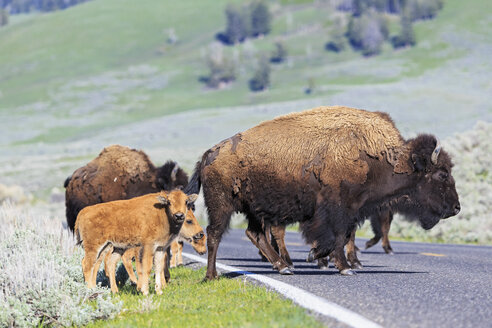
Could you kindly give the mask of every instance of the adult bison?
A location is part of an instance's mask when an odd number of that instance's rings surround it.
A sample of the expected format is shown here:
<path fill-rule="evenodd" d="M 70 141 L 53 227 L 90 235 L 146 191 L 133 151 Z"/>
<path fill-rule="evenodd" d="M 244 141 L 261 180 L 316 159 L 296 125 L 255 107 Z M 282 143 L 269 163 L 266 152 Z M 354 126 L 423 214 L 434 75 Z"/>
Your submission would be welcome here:
<path fill-rule="evenodd" d="M 155 167 L 148 157 L 144 152 L 118 145 L 113 145 L 103 149 L 97 157 L 84 166 L 79 168 L 65 181 L 66 195 L 66 213 L 67 223 L 71 231 L 73 231 L 78 213 L 87 206 L 110 201 L 128 199 L 150 193 L 154 193 L 163 190 L 169 191 L 176 188 L 185 188 L 188 183 L 188 176 L 175 162 L 169 161 L 160 167 Z"/>
<path fill-rule="evenodd" d="M 266 239 L 264 225 L 280 226 L 301 220 L 301 229 L 307 243 L 315 246 L 311 254 L 314 259 L 330 256 L 342 274 L 353 274 L 344 255 L 344 246 L 357 224 L 383 210 L 395 211 L 418 219 L 424 229 L 430 229 L 442 219 L 458 214 L 460 206 L 451 171 L 452 165 L 449 155 L 443 151 L 437 139 L 431 135 L 420 135 L 414 139 L 404 140 L 388 114 L 343 107 L 321 107 L 283 116 L 258 125 L 221 142 L 205 152 L 184 192 L 197 194 L 202 185 L 209 217 L 208 236 L 208 264 L 206 279 L 214 279 L 217 275 L 215 262 L 218 246 L 234 212 L 244 212 L 248 221 L 247 235 L 280 273 L 289 273 L 288 265 L 274 250 Z"/>

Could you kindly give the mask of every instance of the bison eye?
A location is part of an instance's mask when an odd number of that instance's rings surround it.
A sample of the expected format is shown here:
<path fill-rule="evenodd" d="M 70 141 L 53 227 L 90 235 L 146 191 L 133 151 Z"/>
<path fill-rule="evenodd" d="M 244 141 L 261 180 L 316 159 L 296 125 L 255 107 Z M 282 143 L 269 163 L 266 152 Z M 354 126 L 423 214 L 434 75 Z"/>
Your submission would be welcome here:
<path fill-rule="evenodd" d="M 186 221 L 187 224 L 191 224 L 194 222 L 190 219 Z"/>
<path fill-rule="evenodd" d="M 445 180 L 448 178 L 448 174 L 443 172 L 444 173 L 440 173 L 439 178 L 440 176 L 440 179 L 444 181 Z"/>

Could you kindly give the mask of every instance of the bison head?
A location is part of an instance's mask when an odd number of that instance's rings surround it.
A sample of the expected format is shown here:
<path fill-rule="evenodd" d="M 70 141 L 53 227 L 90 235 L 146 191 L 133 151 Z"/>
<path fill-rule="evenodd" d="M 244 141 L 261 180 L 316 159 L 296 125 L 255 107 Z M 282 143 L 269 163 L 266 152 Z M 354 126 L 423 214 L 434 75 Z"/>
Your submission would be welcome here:
<path fill-rule="evenodd" d="M 415 189 L 404 202 L 402 213 L 418 218 L 421 224 L 424 229 L 429 229 L 436 225 L 440 219 L 444 219 L 458 214 L 460 210 L 459 198 L 455 186 L 455 182 L 451 170 L 453 165 L 449 156 L 446 152 L 442 150 L 439 140 L 433 136 L 429 135 L 420 135 L 416 138 L 409 141 L 410 146 L 410 160 L 414 170 L 413 176 L 415 183 Z"/>
<path fill-rule="evenodd" d="M 165 190 L 182 189 L 186 187 L 188 183 L 188 177 L 186 173 L 179 167 L 177 163 L 172 161 L 169 161 L 157 169 L 156 179 L 157 187 L 161 190 Z"/>

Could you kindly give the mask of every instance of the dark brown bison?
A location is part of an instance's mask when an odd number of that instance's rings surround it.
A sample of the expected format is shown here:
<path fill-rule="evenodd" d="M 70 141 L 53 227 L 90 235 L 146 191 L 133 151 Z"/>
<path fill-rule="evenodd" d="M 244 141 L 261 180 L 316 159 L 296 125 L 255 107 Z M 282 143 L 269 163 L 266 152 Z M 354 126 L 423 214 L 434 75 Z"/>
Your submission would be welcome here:
<path fill-rule="evenodd" d="M 343 107 L 320 107 L 314 109 L 282 116 L 258 125 L 221 142 L 204 153 L 185 191 L 189 193 L 198 193 L 202 185 L 209 217 L 208 236 L 208 265 L 206 279 L 216 278 L 216 254 L 222 236 L 229 224 L 232 212 L 243 212 L 248 220 L 247 235 L 280 273 L 288 272 L 288 265 L 274 250 L 267 240 L 264 227 L 268 224 L 276 226 L 300 221 L 303 235 L 307 243 L 315 246 L 311 252 L 314 259 L 330 256 L 342 274 L 352 274 L 344 253 L 344 247 L 358 223 L 385 210 L 395 211 L 418 219 L 424 229 L 430 229 L 442 219 L 459 213 L 460 205 L 451 171 L 452 165 L 449 155 L 443 150 L 435 137 L 431 135 L 420 135 L 414 139 L 404 140 L 395 126 L 388 114 Z"/>
<path fill-rule="evenodd" d="M 154 193 L 163 190 L 169 191 L 178 188 L 185 188 L 188 183 L 188 176 L 175 162 L 169 161 L 160 167 L 155 167 L 148 157 L 144 152 L 118 145 L 113 145 L 103 149 L 97 157 L 84 166 L 78 169 L 65 181 L 66 195 L 66 215 L 68 227 L 73 231 L 77 215 L 84 207 L 104 202 L 117 200 L 128 199 L 150 193 Z"/>

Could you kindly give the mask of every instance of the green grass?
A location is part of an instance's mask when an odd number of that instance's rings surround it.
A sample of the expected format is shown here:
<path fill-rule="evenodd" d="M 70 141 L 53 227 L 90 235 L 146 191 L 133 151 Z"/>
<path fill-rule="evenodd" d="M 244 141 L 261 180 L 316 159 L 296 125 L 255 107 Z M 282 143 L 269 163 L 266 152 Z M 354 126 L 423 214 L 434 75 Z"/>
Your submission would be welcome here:
<path fill-rule="evenodd" d="M 135 287 L 125 286 L 116 297 L 116 301 L 123 300 L 125 310 L 115 319 L 106 321 L 97 321 L 87 327 L 148 327 L 152 326 L 167 327 L 319 327 L 323 325 L 307 314 L 305 310 L 280 297 L 275 293 L 248 283 L 241 278 L 231 279 L 223 277 L 211 282 L 202 282 L 205 272 L 204 268 L 196 271 L 185 267 L 171 269 L 171 280 L 161 296 L 154 294 L 146 297 L 136 293 Z"/>

